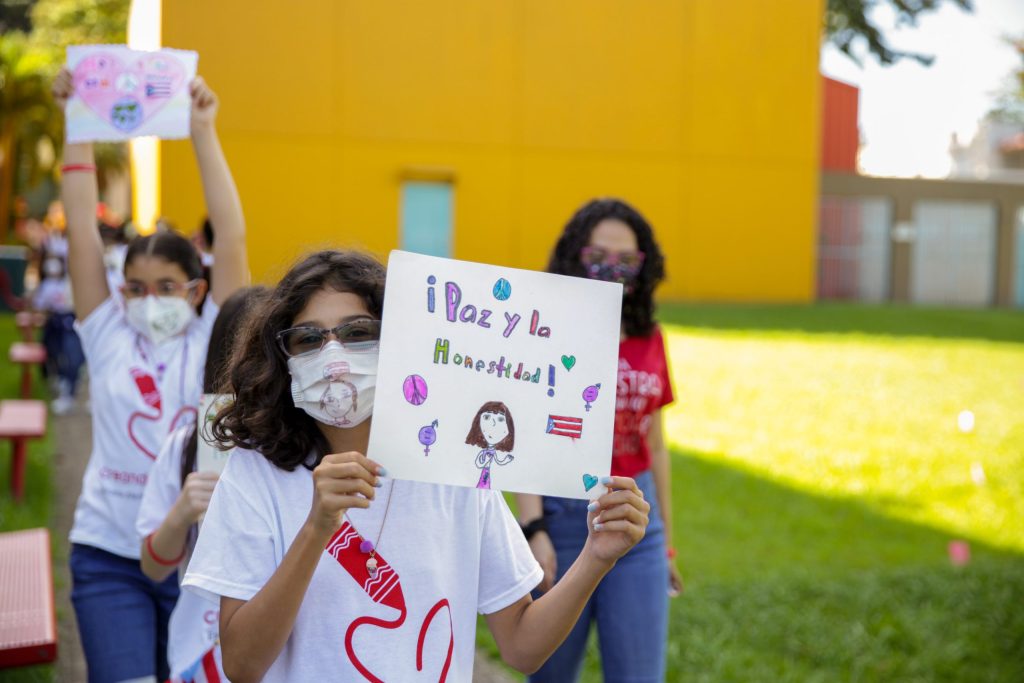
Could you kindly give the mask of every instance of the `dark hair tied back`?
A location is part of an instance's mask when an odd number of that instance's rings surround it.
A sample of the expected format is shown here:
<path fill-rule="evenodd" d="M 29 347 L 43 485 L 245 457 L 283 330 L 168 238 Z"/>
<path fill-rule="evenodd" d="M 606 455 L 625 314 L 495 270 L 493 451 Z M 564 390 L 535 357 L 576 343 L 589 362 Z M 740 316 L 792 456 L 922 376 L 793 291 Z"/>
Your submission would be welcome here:
<path fill-rule="evenodd" d="M 173 231 L 165 230 L 148 235 L 137 237 L 130 242 L 125 257 L 125 268 L 138 256 L 152 256 L 161 258 L 180 267 L 190 281 L 203 278 L 203 269 L 199 255 L 193 244 L 186 238 Z"/>

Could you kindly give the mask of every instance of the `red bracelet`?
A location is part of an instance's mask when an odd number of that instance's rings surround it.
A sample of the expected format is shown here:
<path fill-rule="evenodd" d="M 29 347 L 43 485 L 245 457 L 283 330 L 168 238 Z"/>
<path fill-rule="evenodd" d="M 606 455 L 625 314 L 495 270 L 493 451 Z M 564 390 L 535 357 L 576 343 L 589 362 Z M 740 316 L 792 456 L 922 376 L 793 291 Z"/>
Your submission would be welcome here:
<path fill-rule="evenodd" d="M 66 164 L 61 166 L 61 172 L 65 173 L 77 171 L 88 172 L 94 172 L 97 170 L 95 164 L 83 164 Z"/>
<path fill-rule="evenodd" d="M 146 547 L 148 552 L 154 561 L 163 566 L 177 566 L 185 556 L 185 549 L 183 548 L 181 553 L 175 560 L 167 560 L 159 556 L 155 551 L 152 544 L 152 539 L 155 534 L 155 532 L 146 537 Z"/>
<path fill-rule="evenodd" d="M 666 554 L 667 558 L 671 560 L 676 558 L 677 552 L 675 548 L 671 547 L 667 549 Z"/>

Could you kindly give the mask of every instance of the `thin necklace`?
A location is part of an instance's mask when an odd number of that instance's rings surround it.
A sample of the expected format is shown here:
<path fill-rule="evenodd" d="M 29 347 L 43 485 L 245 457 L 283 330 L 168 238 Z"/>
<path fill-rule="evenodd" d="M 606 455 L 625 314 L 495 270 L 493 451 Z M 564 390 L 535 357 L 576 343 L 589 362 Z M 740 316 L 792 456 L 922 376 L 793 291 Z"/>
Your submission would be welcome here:
<path fill-rule="evenodd" d="M 359 545 L 359 551 L 370 556 L 366 559 L 366 567 L 370 578 L 376 578 L 378 570 L 378 563 L 376 557 L 377 548 L 380 544 L 392 497 L 395 480 L 392 478 L 388 493 L 388 497 L 383 517 L 380 528 L 378 532 L 376 543 L 372 542 L 368 538 L 364 538 Z M 346 517 L 351 525 L 355 528 L 346 512 Z"/>

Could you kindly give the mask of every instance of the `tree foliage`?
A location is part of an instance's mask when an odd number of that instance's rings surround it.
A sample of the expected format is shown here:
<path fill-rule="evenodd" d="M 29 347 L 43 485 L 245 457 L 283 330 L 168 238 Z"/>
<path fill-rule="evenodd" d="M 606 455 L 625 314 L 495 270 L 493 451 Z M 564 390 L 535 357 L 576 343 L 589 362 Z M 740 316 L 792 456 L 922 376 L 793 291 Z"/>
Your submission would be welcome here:
<path fill-rule="evenodd" d="M 968 12 L 973 10 L 972 0 L 828 0 L 824 18 L 826 39 L 858 64 L 862 61 L 863 47 L 883 65 L 893 64 L 904 58 L 909 58 L 930 66 L 934 56 L 896 50 L 886 39 L 881 28 L 869 16 L 877 6 L 888 5 L 895 14 L 895 26 L 916 26 L 919 16 L 935 10 L 945 2 L 950 2 Z"/>

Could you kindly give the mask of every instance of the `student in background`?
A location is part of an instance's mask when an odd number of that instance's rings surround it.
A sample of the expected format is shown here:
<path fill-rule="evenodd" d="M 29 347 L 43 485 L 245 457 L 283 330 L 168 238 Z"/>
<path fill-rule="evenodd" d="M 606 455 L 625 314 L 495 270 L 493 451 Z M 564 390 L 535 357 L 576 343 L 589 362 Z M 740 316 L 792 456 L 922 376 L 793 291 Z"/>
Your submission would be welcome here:
<path fill-rule="evenodd" d="M 106 683 L 154 676 L 163 681 L 168 675 L 165 653 L 167 621 L 179 593 L 174 577 L 156 585 L 141 572 L 135 523 L 146 477 L 168 433 L 195 418 L 209 336 L 219 305 L 247 281 L 248 269 L 244 238 L 245 228 L 240 201 L 214 126 L 219 101 L 200 77 L 191 83 L 191 136 L 208 210 L 226 248 L 217 253 L 216 279 L 208 295 L 198 254 L 187 238 L 167 231 L 133 239 L 125 253 L 124 284 L 119 293 L 110 291 L 103 257 L 104 252 L 95 217 L 98 193 L 92 144 L 68 144 L 64 150 L 62 197 L 67 219 L 68 258 L 78 329 L 90 370 L 93 444 L 70 536 L 71 592 L 91 683 Z M 54 98 L 62 108 L 73 91 L 72 76 L 65 68 L 54 83 Z M 201 316 L 195 311 L 208 298 Z"/>
<path fill-rule="evenodd" d="M 604 680 L 610 682 L 656 683 L 664 679 L 669 596 L 678 595 L 683 586 L 672 545 L 672 511 L 670 461 L 663 429 L 662 408 L 674 401 L 664 340 L 654 318 L 653 292 L 664 276 L 664 260 L 649 224 L 635 208 L 615 198 L 589 201 L 573 215 L 556 244 L 547 270 L 553 273 L 616 282 L 623 285 L 622 320 L 611 475 L 633 477 L 651 506 L 651 521 L 645 538 L 619 561 L 593 595 L 566 641 L 530 680 L 536 683 L 565 683 L 577 680 L 592 622 L 597 626 Z M 586 543 L 587 501 L 525 495 L 518 495 L 519 517 L 535 556 L 545 570 L 544 590 L 561 580 Z"/>
<path fill-rule="evenodd" d="M 74 329 L 74 314 L 71 287 L 64 258 L 58 253 L 44 250 L 40 271 L 40 282 L 32 297 L 32 307 L 38 311 L 45 312 L 47 316 L 43 329 L 43 342 L 47 355 L 47 370 L 55 374 L 58 395 L 50 404 L 55 415 L 65 415 L 74 407 L 76 392 L 82 366 L 85 360 L 80 339 Z"/>
<path fill-rule="evenodd" d="M 136 521 L 136 529 L 141 540 L 140 556 L 143 573 L 156 583 L 162 583 L 177 570 L 182 578 L 198 534 L 197 525 L 206 511 L 218 477 L 217 473 L 197 471 L 198 436 L 196 423 L 178 428 L 169 436 L 149 474 Z M 169 620 L 167 656 L 172 681 L 190 681 L 198 671 L 216 668 L 221 679 L 226 680 L 220 665 L 221 659 L 218 643 L 219 604 L 187 591 L 181 594 Z M 240 289 L 223 304 L 213 326 L 208 348 L 204 373 L 204 394 L 217 394 L 221 376 L 244 318 L 266 292 L 263 287 Z"/>

